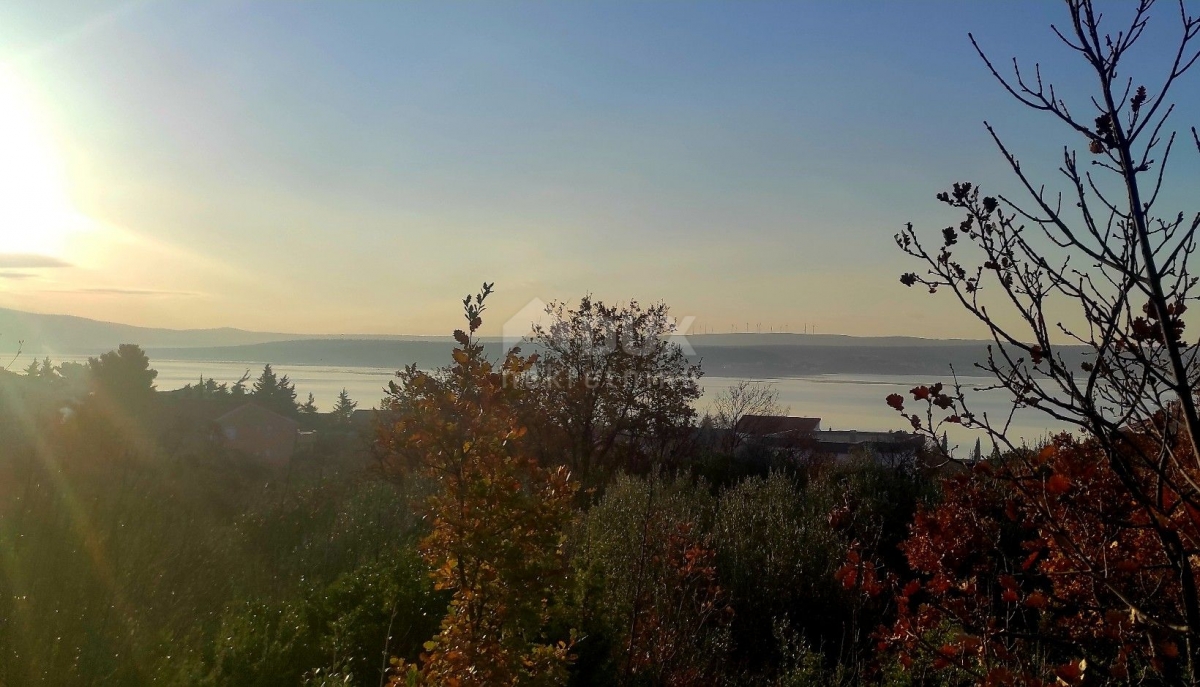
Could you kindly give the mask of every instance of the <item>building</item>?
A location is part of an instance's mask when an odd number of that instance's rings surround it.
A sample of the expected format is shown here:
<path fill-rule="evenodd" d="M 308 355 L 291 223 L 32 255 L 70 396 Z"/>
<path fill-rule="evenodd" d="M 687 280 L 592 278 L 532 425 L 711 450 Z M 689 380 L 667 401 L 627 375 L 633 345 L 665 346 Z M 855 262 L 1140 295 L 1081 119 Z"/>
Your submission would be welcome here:
<path fill-rule="evenodd" d="M 772 453 L 784 452 L 803 457 L 823 457 L 835 460 L 845 460 L 855 454 L 869 453 L 882 462 L 888 463 L 912 458 L 923 444 L 922 439 L 914 434 L 902 431 L 884 432 L 872 432 L 852 430 L 821 430 L 821 418 L 802 417 L 745 415 L 736 425 L 735 432 L 742 446 L 751 450 L 764 449 Z"/>
<path fill-rule="evenodd" d="M 274 465 L 284 465 L 290 460 L 296 447 L 300 427 L 297 421 L 266 409 L 253 403 L 246 403 L 220 416 L 213 421 L 216 439 L 225 447 L 260 459 Z"/>
<path fill-rule="evenodd" d="M 740 418 L 734 426 L 732 448 L 744 457 L 751 456 L 758 460 L 763 460 L 780 454 L 799 455 L 811 455 L 815 447 L 814 435 L 820 431 L 821 418 L 782 416 L 755 415 L 749 414 Z"/>
<path fill-rule="evenodd" d="M 774 438 L 797 437 L 814 433 L 820 430 L 821 419 L 804 417 L 753 415 L 748 414 L 739 419 L 736 425 L 735 432 L 744 437 L 754 437 L 759 438 L 770 437 Z"/>
<path fill-rule="evenodd" d="M 885 464 L 893 464 L 914 458 L 923 445 L 924 439 L 912 433 L 903 431 L 879 432 L 851 430 L 841 431 L 829 430 L 814 432 L 815 450 L 818 454 L 831 457 L 835 460 L 845 460 L 857 453 L 869 453 L 878 461 Z"/>

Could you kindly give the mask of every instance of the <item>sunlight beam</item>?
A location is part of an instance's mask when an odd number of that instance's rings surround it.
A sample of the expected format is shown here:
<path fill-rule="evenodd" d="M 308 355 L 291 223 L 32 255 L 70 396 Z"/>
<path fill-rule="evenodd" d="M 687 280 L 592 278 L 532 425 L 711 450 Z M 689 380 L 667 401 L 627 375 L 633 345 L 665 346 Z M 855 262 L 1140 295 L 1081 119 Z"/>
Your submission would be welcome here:
<path fill-rule="evenodd" d="M 15 75 L 0 66 L 0 254 L 30 254 L 62 258 L 77 223 L 74 210 L 66 191 L 65 177 L 60 159 L 47 126 L 34 105 L 35 100 Z"/>

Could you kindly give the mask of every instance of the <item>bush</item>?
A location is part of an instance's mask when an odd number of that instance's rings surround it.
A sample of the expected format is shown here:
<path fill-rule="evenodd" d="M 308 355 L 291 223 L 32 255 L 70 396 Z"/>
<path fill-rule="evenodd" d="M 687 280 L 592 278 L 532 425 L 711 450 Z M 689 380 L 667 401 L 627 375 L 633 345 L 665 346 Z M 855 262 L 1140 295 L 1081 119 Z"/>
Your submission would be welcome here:
<path fill-rule="evenodd" d="M 725 592 L 718 584 L 715 553 L 708 536 L 716 504 L 706 485 L 683 478 L 670 479 L 657 475 L 634 477 L 619 475 L 609 487 L 601 500 L 582 517 L 569 542 L 576 582 L 569 611 L 584 637 L 575 648 L 579 656 L 575 679 L 577 684 L 682 684 L 711 681 L 716 676 L 730 646 L 728 627 L 730 615 Z"/>
<path fill-rule="evenodd" d="M 794 480 L 776 471 L 765 478 L 751 478 L 721 493 L 712 534 L 722 581 L 728 586 L 736 613 L 732 627 L 738 662 L 752 671 L 764 670 L 780 659 L 774 638 L 780 624 L 803 630 L 812 641 L 830 642 L 839 647 L 843 642 L 845 595 L 835 584 L 832 576 L 844 556 L 845 542 L 829 525 L 830 498 L 822 489 L 802 490 Z"/>
<path fill-rule="evenodd" d="M 410 544 L 338 576 L 329 586 L 313 585 L 296 601 L 238 603 L 227 610 L 216 635 L 219 641 L 203 662 L 206 667 L 189 667 L 185 672 L 199 677 L 196 684 L 268 686 L 295 685 L 305 681 L 316 684 L 378 685 L 392 655 L 415 659 L 424 641 L 436 631 L 446 606 L 446 595 L 434 592 L 425 566 Z"/>

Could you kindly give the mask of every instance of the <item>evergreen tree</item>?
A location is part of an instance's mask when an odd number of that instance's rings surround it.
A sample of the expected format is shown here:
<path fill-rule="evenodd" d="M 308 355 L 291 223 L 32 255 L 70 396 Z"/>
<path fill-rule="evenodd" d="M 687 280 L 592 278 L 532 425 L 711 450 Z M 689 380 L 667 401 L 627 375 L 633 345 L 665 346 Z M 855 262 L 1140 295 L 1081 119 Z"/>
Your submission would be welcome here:
<path fill-rule="evenodd" d="M 111 351 L 103 354 L 98 358 L 89 358 L 88 365 L 90 370 L 93 389 L 93 399 L 103 404 L 110 409 L 119 407 L 131 410 L 139 410 L 145 407 L 155 392 L 154 381 L 158 373 L 149 366 L 149 358 L 139 346 L 132 344 L 121 344 L 116 351 Z"/>
<path fill-rule="evenodd" d="M 35 359 L 24 369 L 25 376 L 30 377 L 35 377 L 39 376 L 39 362 Z"/>
<path fill-rule="evenodd" d="M 279 385 L 279 381 L 277 376 L 273 370 L 271 364 L 265 364 L 262 372 L 253 385 L 253 394 L 257 397 L 264 399 L 274 396 L 277 392 Z"/>
<path fill-rule="evenodd" d="M 337 402 L 332 412 L 333 418 L 339 422 L 348 422 L 351 418 L 357 406 L 357 402 L 351 400 L 346 389 L 345 388 L 339 393 Z"/>
<path fill-rule="evenodd" d="M 218 384 L 212 377 L 206 379 L 201 375 L 199 381 L 195 384 L 188 384 L 183 389 L 188 395 L 198 398 L 212 398 L 228 396 L 230 393 L 227 383 L 222 383 Z"/>
<path fill-rule="evenodd" d="M 244 397 L 247 393 L 246 388 L 246 383 L 250 378 L 250 374 L 249 370 L 246 370 L 243 375 L 234 385 L 231 390 L 232 395 L 236 397 Z"/>
<path fill-rule="evenodd" d="M 58 377 L 63 380 L 69 385 L 81 388 L 86 385 L 89 379 L 89 369 L 86 364 L 67 361 L 60 364 L 57 368 Z"/>
<path fill-rule="evenodd" d="M 273 370 L 270 364 L 266 364 L 261 374 L 254 384 L 252 394 L 254 400 L 264 407 L 285 414 L 293 414 L 297 411 L 296 394 L 294 386 L 286 375 L 278 377 Z"/>
<path fill-rule="evenodd" d="M 279 378 L 278 394 L 279 404 L 280 408 L 289 412 L 295 412 L 298 410 L 297 395 L 294 385 L 286 374 Z"/>
<path fill-rule="evenodd" d="M 309 416 L 317 415 L 318 409 L 315 403 L 314 395 L 310 392 L 308 395 L 307 400 L 299 409 L 300 413 Z"/>

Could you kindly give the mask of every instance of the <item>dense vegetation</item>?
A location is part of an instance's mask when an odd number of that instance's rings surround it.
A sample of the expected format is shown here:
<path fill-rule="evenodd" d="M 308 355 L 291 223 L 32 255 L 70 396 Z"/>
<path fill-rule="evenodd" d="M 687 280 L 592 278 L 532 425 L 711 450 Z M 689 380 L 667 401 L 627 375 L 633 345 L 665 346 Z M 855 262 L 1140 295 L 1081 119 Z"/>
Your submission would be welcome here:
<path fill-rule="evenodd" d="M 514 351 L 494 362 L 476 338 L 490 286 L 464 302 L 467 324 L 447 365 L 437 370 L 402 369 L 370 421 L 363 422 L 344 393 L 330 414 L 298 402 L 293 384 L 266 367 L 254 384 L 202 381 L 171 393 L 154 390 L 151 363 L 137 346 L 124 346 L 83 366 L 30 365 L 23 376 L 4 371 L 0 515 L 0 684 L 419 685 L 1044 684 L 1049 678 L 1084 684 L 1090 673 L 1154 684 L 1184 681 L 1189 674 L 1176 629 L 1153 621 L 1173 617 L 1179 592 L 1128 491 L 1102 461 L 1097 445 L 1062 436 L 1046 447 L 995 454 L 970 468 L 932 467 L 937 445 L 901 461 L 864 454 L 836 461 L 809 446 L 730 439 L 738 414 L 778 407 L 771 391 L 736 385 L 716 404 L 717 415 L 699 419 L 678 400 L 693 398 L 700 374 L 670 347 L 605 345 L 597 339 L 541 349 L 548 360 Z M 280 467 L 228 448 L 213 430 L 212 417 L 247 401 L 271 407 L 319 436 Z M 577 320 L 603 317 L 609 341 L 660 340 L 669 319 L 586 302 L 557 316 Z M 646 383 L 627 374 L 609 376 L 597 392 L 596 372 L 631 369 L 625 355 L 658 357 L 635 365 L 652 371 L 660 394 L 630 393 Z M 1112 564 L 1104 587 L 1092 585 L 1093 572 L 1072 569 L 1081 549 Z M 953 399 L 937 386 L 912 389 L 913 401 L 952 409 Z M 563 412 L 546 414 L 547 385 L 555 385 Z M 1188 535 L 1192 510 L 1180 509 L 1174 527 Z M 558 329 L 572 339 L 594 330 L 574 324 Z M 571 470 L 587 465 L 584 483 Z"/>
<path fill-rule="evenodd" d="M 1079 430 L 1032 448 L 1007 435 L 1004 420 L 974 413 L 962 387 L 934 382 L 885 399 L 929 442 L 905 460 L 863 454 L 835 461 L 808 443 L 745 437 L 733 431 L 739 417 L 778 409 L 771 390 L 738 384 L 718 400 L 714 417 L 695 417 L 701 371 L 667 341 L 672 326 L 664 305 L 614 307 L 589 298 L 548 308 L 551 323 L 535 331 L 536 356 L 515 349 L 494 360 L 477 338 L 492 285 L 463 300 L 466 325 L 443 368 L 402 368 L 369 423 L 344 392 L 332 413 L 322 414 L 267 365 L 254 383 L 202 380 L 174 393 L 156 392 L 151 364 L 139 347 L 126 344 L 81 366 L 30 361 L 22 375 L 0 370 L 0 685 L 82 684 L 279 685 L 980 685 L 1200 684 L 1200 421 L 1196 345 L 1184 340 L 1185 316 L 1198 281 L 1189 270 L 1200 218 L 1152 215 L 1162 178 L 1149 154 L 1164 147 L 1165 93 L 1199 57 L 1200 20 L 1180 12 L 1183 33 L 1171 69 L 1158 93 L 1117 78 L 1117 64 L 1143 33 L 1153 1 L 1140 1 L 1122 31 L 1106 35 L 1091 1 L 1067 0 L 1072 25 L 1058 34 L 1100 77 L 1094 124 L 1076 119 L 1040 75 L 1003 82 L 1020 101 L 1067 124 L 1118 183 L 1095 182 L 1068 149 L 1062 165 L 1083 217 L 1064 215 L 1000 145 L 1035 206 L 1028 210 L 962 182 L 938 199 L 966 216 L 930 251 L 911 226 L 897 236 L 899 246 L 926 266 L 900 281 L 951 294 L 992 333 L 995 345 L 983 367 L 1019 408 L 1038 408 Z M 273 465 L 228 448 L 212 419 L 250 401 L 313 433 L 285 465 Z M 986 431 L 996 449 L 966 461 L 948 454 L 939 431 L 948 424 Z M 1065 306 L 1081 310 L 1076 328 L 1047 319 Z M 1056 251 L 1083 257 L 1099 276 L 1069 268 Z M 1012 321 L 992 316 L 993 291 L 1016 311 Z M 1084 347 L 1086 360 L 1061 353 L 1062 339 Z M 1054 249 L 1032 240 L 1024 222 L 1038 225 Z"/>
<path fill-rule="evenodd" d="M 1135 502 L 1093 444 L 1062 436 L 1043 448 L 997 453 L 968 470 L 930 467 L 938 447 L 900 461 L 864 455 L 835 461 L 806 446 L 731 439 L 738 415 L 778 407 L 771 391 L 734 385 L 703 420 L 689 410 L 700 374 L 671 348 L 607 346 L 599 339 L 541 348 L 540 358 L 514 351 L 494 362 L 475 338 L 491 286 L 464 302 L 467 325 L 447 366 L 431 372 L 405 367 L 367 423 L 344 393 L 332 413 L 319 413 L 269 368 L 229 386 L 208 379 L 173 392 L 155 391 L 150 362 L 137 346 L 124 346 L 83 366 L 29 365 L 24 375 L 2 372 L 0 511 L 0 684 L 360 685 L 397 684 L 521 685 L 926 684 L 1086 682 L 1089 670 L 1144 683 L 1179 682 L 1190 674 L 1172 617 L 1179 592 Z M 317 435 L 285 465 L 272 465 L 224 446 L 211 418 L 248 401 L 271 407 Z M 581 321 L 601 315 L 609 341 L 660 340 L 669 319 L 586 302 L 557 316 Z M 913 388 L 911 401 L 953 412 L 954 400 L 937 386 Z M 1107 559 L 1113 571 L 1097 589 L 1093 573 L 1072 568 L 1081 553 Z M 596 372 L 652 369 L 656 394 L 633 374 L 610 375 L 599 392 Z M 1182 508 L 1172 526 L 1189 537 L 1193 511 Z M 557 330 L 577 340 L 592 329 L 574 323 Z M 561 412 L 544 413 L 552 384 Z"/>
<path fill-rule="evenodd" d="M 511 356 L 493 363 L 473 339 L 486 291 L 469 303 L 468 329 L 448 366 L 439 371 L 402 370 L 373 422 L 353 422 L 353 402 L 344 397 L 332 413 L 317 413 L 269 368 L 231 385 L 206 379 L 174 392 L 155 391 L 151 364 L 137 346 L 125 346 L 84 366 L 32 364 L 24 375 L 4 371 L 0 467 L 0 684 L 378 684 L 387 680 L 441 684 L 739 684 L 747 681 L 791 684 L 864 675 L 878 613 L 833 578 L 853 541 L 893 550 L 916 506 L 932 498 L 937 488 L 908 465 L 882 468 L 867 457 L 849 464 L 798 463 L 792 455 L 736 457 L 701 430 L 690 406 L 699 375 L 674 349 L 565 348 L 559 361 Z M 211 432 L 212 416 L 249 400 L 296 418 L 320 438 L 277 468 L 224 447 Z M 572 369 L 626 369 L 625 354 L 658 356 L 638 363 L 673 382 L 656 396 L 618 387 L 633 374 L 612 376 L 604 395 L 584 398 L 529 430 L 545 400 L 537 385 L 554 382 L 569 399 Z M 612 330 L 634 327 L 643 340 L 668 323 L 661 308 L 653 318 L 598 304 Z M 586 491 L 568 470 L 592 455 Z M 585 308 L 561 311 L 564 318 L 593 317 Z M 605 414 L 629 420 L 616 431 L 604 421 Z"/>

